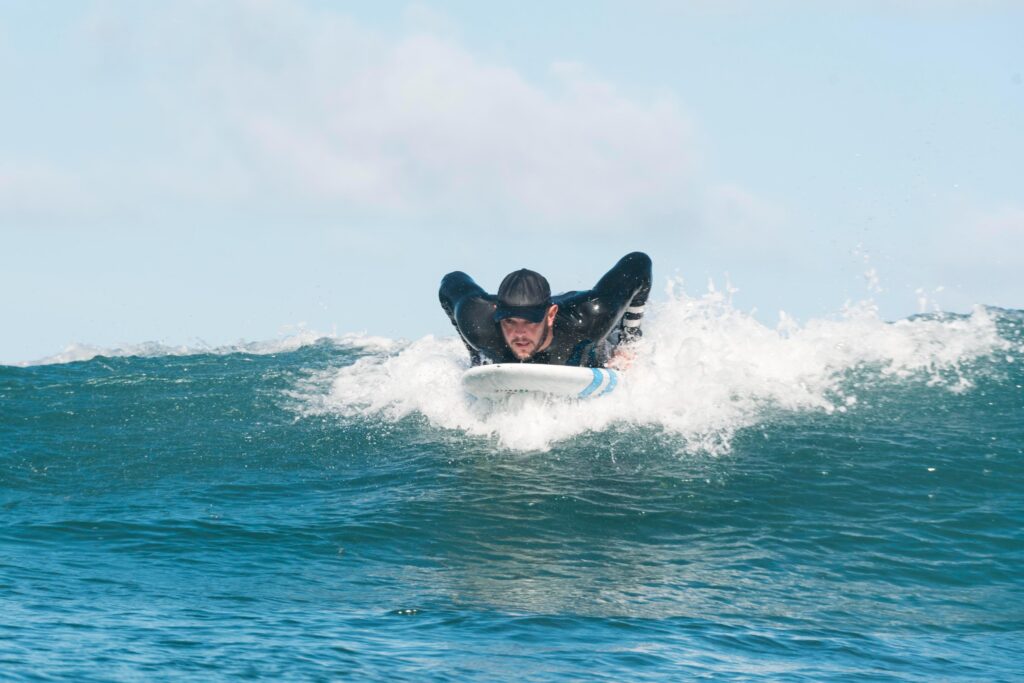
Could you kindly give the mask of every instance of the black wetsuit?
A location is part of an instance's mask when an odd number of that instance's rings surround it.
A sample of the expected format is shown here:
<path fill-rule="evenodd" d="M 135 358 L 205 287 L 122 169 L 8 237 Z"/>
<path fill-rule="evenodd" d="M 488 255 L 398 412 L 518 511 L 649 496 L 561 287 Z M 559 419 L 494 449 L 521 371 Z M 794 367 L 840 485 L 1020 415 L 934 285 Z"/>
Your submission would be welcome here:
<path fill-rule="evenodd" d="M 443 277 L 439 293 L 440 302 L 467 347 L 473 364 L 522 362 L 593 367 L 603 367 L 615 345 L 633 343 L 641 335 L 640 322 L 651 285 L 651 259 L 643 252 L 633 252 L 622 258 L 591 290 L 569 292 L 551 297 L 553 303 L 558 305 L 551 345 L 524 361 L 519 361 L 505 342 L 500 326 L 493 318 L 496 305 L 496 296 L 488 294 L 466 274 L 458 271 Z"/>

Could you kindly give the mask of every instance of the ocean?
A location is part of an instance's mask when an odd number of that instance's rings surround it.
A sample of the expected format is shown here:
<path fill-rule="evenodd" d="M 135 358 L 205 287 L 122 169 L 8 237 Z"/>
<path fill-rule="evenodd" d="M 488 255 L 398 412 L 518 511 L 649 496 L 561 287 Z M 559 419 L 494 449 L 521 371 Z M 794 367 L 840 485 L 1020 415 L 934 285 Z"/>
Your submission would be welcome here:
<path fill-rule="evenodd" d="M 498 403 L 471 400 L 459 388 L 467 357 L 456 338 L 387 339 L 356 334 L 298 336 L 219 348 L 149 344 L 103 349 L 78 346 L 36 363 L 0 367 L 0 674 L 2 680 L 107 680 L 669 681 L 693 679 L 799 681 L 1024 681 L 1024 312 L 982 307 L 962 314 L 934 313 L 886 323 L 868 303 L 816 320 L 766 325 L 712 293 L 652 304 L 638 358 L 614 393 L 588 403 L 516 396 Z"/>

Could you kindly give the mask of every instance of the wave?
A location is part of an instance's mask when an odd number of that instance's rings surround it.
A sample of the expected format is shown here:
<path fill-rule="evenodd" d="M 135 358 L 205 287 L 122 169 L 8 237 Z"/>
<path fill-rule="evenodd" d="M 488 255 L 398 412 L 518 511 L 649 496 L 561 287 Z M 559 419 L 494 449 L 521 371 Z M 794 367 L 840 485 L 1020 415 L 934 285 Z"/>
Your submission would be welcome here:
<path fill-rule="evenodd" d="M 884 322 L 871 302 L 849 306 L 832 319 L 815 319 L 801 325 L 783 313 L 773 328 L 734 308 L 728 294 L 712 290 L 700 297 L 689 297 L 677 283 L 669 283 L 668 301 L 649 305 L 638 356 L 615 393 L 590 402 L 561 402 L 517 395 L 499 402 L 474 401 L 462 392 L 459 379 L 470 363 L 459 339 L 425 337 L 318 375 L 293 395 L 300 399 L 302 413 L 396 421 L 419 413 L 435 427 L 496 440 L 503 447 L 516 450 L 542 450 L 582 434 L 624 427 L 653 427 L 681 438 L 683 451 L 727 452 L 737 431 L 757 423 L 773 410 L 842 414 L 858 406 L 859 394 L 869 390 L 873 382 L 917 380 L 937 390 L 959 393 L 970 391 L 975 381 L 969 364 L 985 356 L 1007 364 L 1020 359 L 1023 345 L 1000 334 L 1000 312 L 979 306 L 969 315 L 928 314 L 894 322 Z"/>
<path fill-rule="evenodd" d="M 499 402 L 474 401 L 461 390 L 461 375 L 470 365 L 459 338 L 427 336 L 411 342 L 361 334 L 323 334 L 306 329 L 272 340 L 215 346 L 200 342 L 184 345 L 147 343 L 105 348 L 82 344 L 21 366 L 79 362 L 101 357 L 146 357 L 245 354 L 282 354 L 283 362 L 295 365 L 298 378 L 286 394 L 286 406 L 301 415 L 334 415 L 340 418 L 395 422 L 417 415 L 433 428 L 496 442 L 507 450 L 542 450 L 591 432 L 603 440 L 619 430 L 622 439 L 635 439 L 637 426 L 669 434 L 681 451 L 729 452 L 737 432 L 783 412 L 832 415 L 861 410 L 879 383 L 917 382 L 937 392 L 965 393 L 994 368 L 1020 369 L 1024 313 L 978 306 L 969 314 L 926 314 L 892 322 L 883 321 L 870 301 L 849 306 L 832 316 L 800 323 L 783 313 L 772 326 L 733 306 L 729 293 L 712 289 L 700 296 L 689 296 L 677 282 L 669 282 L 666 300 L 649 304 L 637 358 L 614 393 L 590 402 L 568 402 L 517 395 Z M 310 356 L 288 354 L 318 344 L 324 348 L 310 369 Z"/>
<path fill-rule="evenodd" d="M 8 364 L 17 367 L 26 367 L 87 361 L 100 357 L 152 357 L 203 355 L 207 354 L 220 355 L 239 353 L 254 355 L 268 355 L 291 352 L 319 343 L 328 343 L 344 348 L 355 348 L 372 352 L 387 353 L 401 346 L 402 342 L 383 337 L 354 333 L 338 334 L 324 334 L 309 330 L 302 330 L 295 333 L 270 340 L 246 342 L 242 341 L 225 345 L 211 345 L 199 340 L 190 344 L 174 345 L 157 342 L 147 342 L 111 347 L 104 347 L 80 343 L 71 344 L 61 352 L 35 360 Z"/>

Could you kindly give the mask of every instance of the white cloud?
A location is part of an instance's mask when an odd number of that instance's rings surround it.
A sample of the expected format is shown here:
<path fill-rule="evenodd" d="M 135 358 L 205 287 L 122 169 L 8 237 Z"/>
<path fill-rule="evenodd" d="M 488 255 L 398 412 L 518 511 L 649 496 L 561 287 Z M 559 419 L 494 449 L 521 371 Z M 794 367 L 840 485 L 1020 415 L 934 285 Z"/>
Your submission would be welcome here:
<path fill-rule="evenodd" d="M 0 163 L 0 219 L 4 224 L 17 225 L 33 224 L 39 220 L 66 219 L 94 207 L 94 202 L 85 189 L 86 181 L 44 162 L 34 160 L 17 164 L 8 162 Z"/>
<path fill-rule="evenodd" d="M 988 212 L 977 217 L 975 226 L 979 235 L 985 239 L 996 240 L 1007 239 L 1018 240 L 1024 238 L 1024 207 L 1016 206 L 1004 206 L 994 211 Z"/>
<path fill-rule="evenodd" d="M 922 311 L 933 306 L 948 310 L 963 311 L 976 304 L 983 304 L 1019 308 L 1024 297 L 1024 280 L 1020 277 L 1024 264 L 1024 206 L 1012 204 L 981 206 L 974 200 L 961 199 L 963 206 L 957 210 L 949 210 L 949 216 L 925 239 L 921 239 L 903 255 L 903 260 L 912 265 L 917 278 L 906 283 L 917 289 Z"/>
<path fill-rule="evenodd" d="M 719 243 L 734 246 L 765 249 L 787 248 L 792 245 L 780 245 L 780 239 L 789 217 L 784 207 L 736 185 L 722 184 L 709 189 L 706 194 L 706 202 L 702 222 Z"/>
<path fill-rule="evenodd" d="M 158 102 L 176 149 L 153 162 L 140 157 L 122 171 L 152 191 L 234 201 L 321 202 L 387 215 L 410 213 L 450 217 L 510 215 L 523 224 L 614 225 L 627 216 L 665 215 L 687 207 L 694 155 L 689 122 L 671 97 L 630 97 L 576 64 L 555 64 L 543 84 L 510 67 L 480 58 L 449 39 L 421 31 L 397 37 L 382 36 L 342 16 L 282 2 L 241 0 L 231 3 L 190 3 L 132 16 L 119 11 L 94 15 L 86 28 L 106 70 L 119 63 L 146 82 L 144 91 Z"/>
<path fill-rule="evenodd" d="M 965 218 L 944 237 L 944 246 L 956 261 L 983 266 L 1024 266 L 1024 206 L 1004 205 L 993 209 L 977 210 Z"/>

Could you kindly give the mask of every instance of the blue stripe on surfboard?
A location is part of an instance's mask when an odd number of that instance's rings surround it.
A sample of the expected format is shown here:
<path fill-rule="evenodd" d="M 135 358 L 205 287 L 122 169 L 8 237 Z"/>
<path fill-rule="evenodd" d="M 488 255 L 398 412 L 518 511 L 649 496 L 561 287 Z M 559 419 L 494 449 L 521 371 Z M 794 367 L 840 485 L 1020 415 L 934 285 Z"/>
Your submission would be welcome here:
<path fill-rule="evenodd" d="M 615 388 L 617 384 L 617 371 L 609 369 L 604 371 L 607 372 L 609 376 L 609 382 L 607 387 L 602 391 L 600 395 L 604 395 L 612 392 Z"/>
<path fill-rule="evenodd" d="M 593 374 L 593 378 L 590 384 L 583 390 L 578 395 L 579 398 L 586 398 L 598 388 L 603 383 L 603 376 L 600 370 L 596 368 L 590 368 Z"/>

